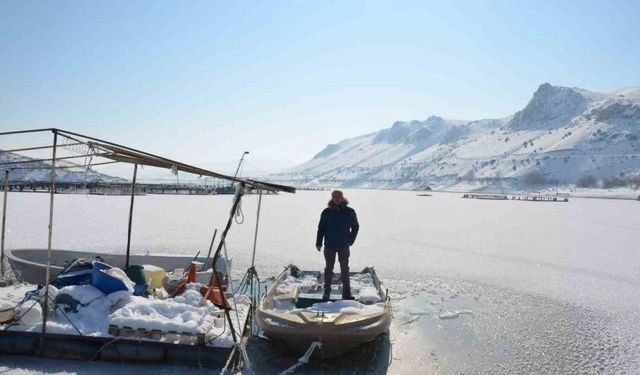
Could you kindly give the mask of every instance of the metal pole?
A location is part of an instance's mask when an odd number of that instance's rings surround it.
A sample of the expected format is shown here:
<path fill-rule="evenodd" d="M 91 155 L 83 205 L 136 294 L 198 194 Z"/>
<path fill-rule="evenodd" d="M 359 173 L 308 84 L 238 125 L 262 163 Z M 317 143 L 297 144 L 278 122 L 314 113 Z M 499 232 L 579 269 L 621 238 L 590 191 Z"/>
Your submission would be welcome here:
<path fill-rule="evenodd" d="M 204 304 L 211 292 L 212 286 L 215 283 L 222 286 L 224 280 L 220 280 L 215 270 L 215 266 L 219 258 L 229 230 L 232 224 L 234 215 L 235 215 L 243 194 L 244 184 L 240 183 L 239 189 L 234 197 L 232 208 L 226 225 L 222 233 L 221 238 L 213 258 L 212 265 L 212 275 L 209 282 L 209 289 L 201 301 L 201 305 Z M 231 329 L 232 338 L 234 343 L 237 343 L 237 339 L 229 311 L 227 307 L 227 300 L 224 292 L 221 287 L 221 296 L 227 320 Z"/>
<path fill-rule="evenodd" d="M 252 258 L 251 267 L 254 267 L 255 261 L 256 249 L 258 233 L 259 221 L 260 217 L 261 203 L 263 191 L 261 189 L 259 192 L 259 197 L 257 211 L 257 216 L 255 230 L 254 236 L 253 251 Z"/>
<path fill-rule="evenodd" d="M 130 249 L 131 237 L 132 225 L 132 221 L 134 202 L 136 183 L 137 174 L 137 170 L 138 164 L 134 164 L 134 168 L 132 186 L 131 198 L 129 214 L 128 229 L 127 243 L 126 254 L 126 261 L 125 268 L 129 268 Z"/>
<path fill-rule="evenodd" d="M 263 191 L 259 189 L 259 197 L 257 211 L 256 223 L 254 237 L 253 249 L 251 267 L 253 274 L 251 274 L 249 282 L 250 282 L 250 286 L 251 300 L 252 303 L 250 311 L 251 320 L 250 331 L 253 336 L 253 317 L 256 306 L 256 299 L 254 293 L 254 278 L 255 270 L 254 266 L 255 262 L 255 257 L 257 245 L 257 240 L 259 224 L 262 197 Z"/>
<path fill-rule="evenodd" d="M 240 160 L 234 175 L 234 179 L 236 178 L 239 172 L 241 166 L 245 156 L 246 155 L 250 153 L 247 151 L 245 151 L 242 156 Z"/>
<path fill-rule="evenodd" d="M 205 271 L 208 269 L 207 267 L 213 247 L 217 233 L 217 229 L 215 229 L 214 232 L 210 245 L 209 251 L 208 252 L 207 257 L 204 263 L 203 267 L 203 271 Z"/>
<path fill-rule="evenodd" d="M 53 215 L 56 175 L 55 170 L 57 143 L 57 132 L 53 129 L 53 140 L 51 172 L 50 195 L 49 220 L 48 233 L 48 245 L 47 266 L 45 276 L 45 286 L 44 303 L 43 314 L 42 337 L 42 347 L 43 353 L 45 348 L 45 340 L 49 297 L 48 297 L 50 277 L 51 256 L 52 248 Z"/>
<path fill-rule="evenodd" d="M 10 170 L 6 168 L 4 179 L 4 189 L 3 206 L 2 225 L 2 229 L 0 251 L 0 271 L 2 276 L 6 275 L 5 274 L 4 260 L 5 256 L 4 252 L 5 248 L 5 225 L 6 219 L 7 203 L 8 183 Z"/>

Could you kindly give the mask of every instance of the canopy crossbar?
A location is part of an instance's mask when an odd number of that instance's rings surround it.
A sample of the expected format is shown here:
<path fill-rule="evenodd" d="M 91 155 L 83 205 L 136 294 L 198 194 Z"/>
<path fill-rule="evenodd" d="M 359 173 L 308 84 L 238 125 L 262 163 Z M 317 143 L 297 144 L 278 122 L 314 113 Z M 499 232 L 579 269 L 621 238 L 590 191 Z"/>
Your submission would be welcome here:
<path fill-rule="evenodd" d="M 86 145 L 95 153 L 86 155 L 63 157 L 58 157 L 57 160 L 85 157 L 97 157 L 106 158 L 116 162 L 141 165 L 167 169 L 177 172 L 178 171 L 200 176 L 211 177 L 241 183 L 250 188 L 272 191 L 280 191 L 284 192 L 295 193 L 296 189 L 294 187 L 250 179 L 231 176 L 219 173 L 206 169 L 173 160 L 150 153 L 94 137 L 85 135 L 78 133 L 56 128 L 44 128 L 40 129 L 23 130 L 4 132 L 0 132 L 0 136 L 42 132 L 51 132 L 73 141 L 73 145 Z M 0 163 L 0 165 L 10 165 L 18 163 L 37 162 L 51 161 L 48 159 L 39 160 L 21 161 Z M 61 147 L 66 145 L 58 145 Z"/>

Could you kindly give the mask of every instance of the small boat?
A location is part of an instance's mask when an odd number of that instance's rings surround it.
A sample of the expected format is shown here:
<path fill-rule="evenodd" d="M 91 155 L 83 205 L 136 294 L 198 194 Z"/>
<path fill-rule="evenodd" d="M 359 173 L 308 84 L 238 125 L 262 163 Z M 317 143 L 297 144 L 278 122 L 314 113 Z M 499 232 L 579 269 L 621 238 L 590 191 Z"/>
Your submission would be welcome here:
<path fill-rule="evenodd" d="M 7 249 L 5 254 L 13 270 L 17 271 L 23 281 L 34 284 L 43 284 L 47 281 L 45 279 L 48 255 L 47 249 Z M 92 259 L 99 257 L 105 262 L 115 267 L 125 268 L 126 258 L 124 254 L 115 254 L 67 250 L 53 249 L 51 253 L 51 277 L 53 278 L 61 272 L 67 263 L 79 258 Z M 130 264 L 147 264 L 156 266 L 168 271 L 173 271 L 177 269 L 187 269 L 194 257 L 165 255 L 130 255 Z M 204 284 L 208 284 L 211 274 L 211 270 L 196 272 L 196 281 Z"/>
<path fill-rule="evenodd" d="M 423 197 L 430 197 L 432 196 L 431 191 L 432 193 L 432 189 L 431 188 L 427 186 L 427 187 L 421 190 L 417 190 L 416 196 Z"/>
<path fill-rule="evenodd" d="M 317 271 L 300 271 L 294 266 L 289 266 L 264 295 L 256 311 L 256 321 L 261 330 L 270 338 L 278 340 L 298 351 L 304 351 L 318 340 L 321 344 L 314 354 L 324 358 L 336 357 L 348 352 L 363 343 L 373 341 L 382 334 L 388 331 L 391 321 L 391 306 L 389 297 L 373 267 L 368 267 L 357 273 L 350 273 L 351 285 L 354 300 L 342 300 L 340 274 L 334 274 L 330 301 L 322 302 L 324 274 Z"/>
<path fill-rule="evenodd" d="M 12 306 L 0 306 L 0 324 L 3 324 L 12 321 L 15 317 L 15 308 Z"/>

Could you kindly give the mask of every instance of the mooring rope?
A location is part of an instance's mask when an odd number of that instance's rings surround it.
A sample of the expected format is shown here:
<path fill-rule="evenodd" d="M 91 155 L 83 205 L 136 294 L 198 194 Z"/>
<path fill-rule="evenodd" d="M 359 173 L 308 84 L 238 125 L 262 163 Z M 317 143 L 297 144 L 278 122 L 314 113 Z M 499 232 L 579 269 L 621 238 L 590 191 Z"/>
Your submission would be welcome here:
<path fill-rule="evenodd" d="M 230 261 L 228 255 L 226 246 L 226 242 L 223 242 L 223 248 L 225 259 L 226 259 L 225 264 L 226 271 L 229 278 L 230 279 L 232 278 L 231 274 L 231 270 L 229 266 Z M 236 318 L 238 326 L 239 327 L 241 327 L 241 325 L 238 312 L 238 305 L 236 299 L 236 294 L 232 292 L 232 297 L 234 304 L 234 311 Z M 231 291 L 233 292 L 233 290 L 231 287 Z M 215 272 L 215 269 L 212 271 Z"/>
<path fill-rule="evenodd" d="M 297 369 L 302 366 L 309 363 L 309 361 L 313 353 L 316 348 L 320 348 L 322 345 L 320 341 L 313 341 L 310 346 L 303 356 L 299 358 L 297 363 L 279 374 L 281 375 L 285 375 L 293 373 Z"/>

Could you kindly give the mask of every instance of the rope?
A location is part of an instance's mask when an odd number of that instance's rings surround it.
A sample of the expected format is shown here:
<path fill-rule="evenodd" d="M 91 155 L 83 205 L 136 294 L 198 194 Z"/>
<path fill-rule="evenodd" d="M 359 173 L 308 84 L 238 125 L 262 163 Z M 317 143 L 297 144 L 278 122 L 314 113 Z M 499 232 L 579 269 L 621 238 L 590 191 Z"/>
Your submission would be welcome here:
<path fill-rule="evenodd" d="M 229 259 L 226 246 L 226 241 L 225 243 L 224 241 L 223 246 L 224 255 L 226 259 L 225 263 L 225 267 L 227 272 L 228 277 L 231 279 L 231 271 L 229 265 Z M 233 292 L 232 297 L 234 304 L 234 310 L 238 326 L 239 328 L 241 325 L 239 317 L 237 303 L 236 298 L 236 294 L 234 293 Z M 215 272 L 215 269 L 212 271 Z M 232 329 L 234 329 L 233 326 Z"/>
<path fill-rule="evenodd" d="M 210 339 L 206 342 L 207 345 L 211 343 L 223 335 L 226 331 L 226 319 L 223 318 L 223 328 L 222 332 L 218 335 Z"/>
<path fill-rule="evenodd" d="M 106 343 L 99 348 L 94 354 L 90 360 L 90 361 L 94 361 L 103 349 L 117 341 L 121 339 L 121 337 L 117 337 L 112 340 Z"/>
<path fill-rule="evenodd" d="M 242 210 L 242 202 L 238 202 L 240 203 L 238 204 L 234 218 L 235 222 L 239 225 L 244 223 L 245 218 L 244 214 Z"/>
<path fill-rule="evenodd" d="M 260 279 L 255 268 L 256 267 L 250 267 L 244 275 L 242 279 L 237 287 L 234 291 L 234 294 L 245 294 L 250 291 L 251 299 L 251 309 L 249 313 L 251 318 L 251 332 L 253 335 L 254 329 L 254 315 L 258 300 L 260 299 L 262 294 L 261 292 L 263 283 Z"/>
<path fill-rule="evenodd" d="M 231 370 L 242 368 L 242 364 L 246 365 L 246 369 L 253 373 L 251 370 L 251 364 L 248 355 L 246 351 L 246 340 L 242 340 L 239 342 L 234 344 L 233 348 L 223 368 L 219 374 L 222 375 Z M 230 367 L 236 357 L 236 352 L 239 353 L 240 357 L 238 360 L 238 366 Z"/>
<path fill-rule="evenodd" d="M 14 325 L 19 322 L 19 320 L 27 314 L 36 304 L 40 304 L 45 295 L 43 295 L 36 298 L 32 298 L 32 296 L 25 296 L 22 301 L 18 303 L 14 309 L 16 310 L 20 309 L 22 305 L 26 302 L 31 300 L 37 302 L 32 305 L 25 311 L 21 315 L 14 317 L 13 321 L 6 325 L 3 330 L 7 330 Z M 55 306 L 53 311 L 58 310 L 69 322 L 74 329 L 78 332 L 79 336 L 84 336 L 80 330 L 59 306 Z M 54 301 L 49 295 L 48 299 L 53 305 Z"/>
<path fill-rule="evenodd" d="M 237 224 L 240 225 L 244 223 L 245 218 L 244 214 L 242 210 L 242 201 L 240 200 L 237 205 L 236 210 L 234 214 L 234 219 Z M 237 195 L 241 195 L 241 196 L 245 194 L 245 190 L 241 185 L 237 185 L 236 190 L 234 197 L 234 201 L 236 199 Z"/>
<path fill-rule="evenodd" d="M 225 374 L 228 370 L 232 360 L 234 357 L 235 352 L 237 348 L 235 345 L 234 346 L 225 364 L 225 365 L 221 371 L 220 374 L 221 375 Z"/>
<path fill-rule="evenodd" d="M 313 341 L 310 346 L 303 356 L 299 358 L 297 363 L 279 374 L 281 375 L 285 375 L 293 373 L 297 369 L 302 366 L 309 363 L 310 358 L 316 348 L 319 348 L 323 345 L 318 341 Z"/>
<path fill-rule="evenodd" d="M 3 330 L 7 330 L 14 325 L 19 322 L 19 320 L 27 314 L 35 305 L 34 303 L 32 306 L 31 306 L 22 314 L 20 316 L 14 317 L 13 321 L 6 325 Z M 39 304 L 43 296 L 36 298 L 32 298 L 25 296 L 22 301 L 18 303 L 14 309 L 17 310 L 26 302 L 29 300 L 33 300 L 37 303 Z"/>

